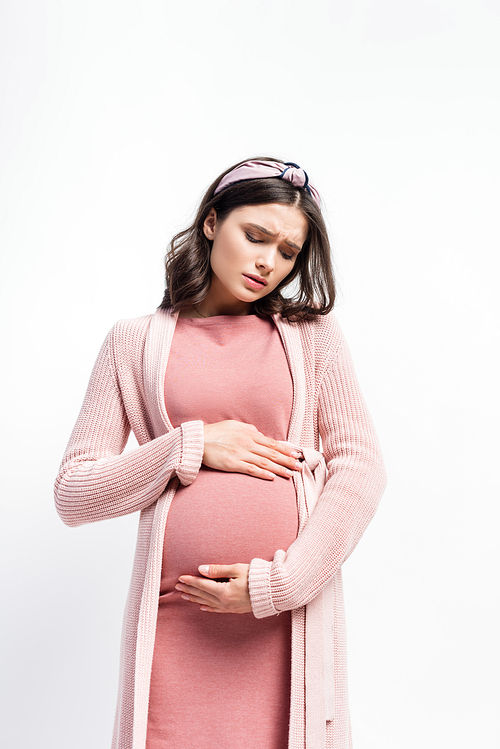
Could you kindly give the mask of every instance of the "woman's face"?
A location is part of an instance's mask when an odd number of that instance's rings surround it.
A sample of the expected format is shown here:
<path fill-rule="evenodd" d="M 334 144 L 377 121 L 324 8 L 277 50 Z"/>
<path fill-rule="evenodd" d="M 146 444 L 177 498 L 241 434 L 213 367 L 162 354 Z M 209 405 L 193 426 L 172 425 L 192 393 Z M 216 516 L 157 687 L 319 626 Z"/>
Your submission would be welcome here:
<path fill-rule="evenodd" d="M 281 281 L 291 272 L 308 234 L 308 221 L 300 210 L 294 207 L 281 204 L 245 205 L 232 211 L 222 223 L 218 221 L 216 213 L 213 208 L 204 223 L 204 233 L 213 243 L 211 255 L 212 280 L 210 290 L 205 302 L 205 308 L 215 315 L 214 309 L 223 310 L 218 314 L 245 314 L 250 311 L 252 303 L 272 292 Z"/>

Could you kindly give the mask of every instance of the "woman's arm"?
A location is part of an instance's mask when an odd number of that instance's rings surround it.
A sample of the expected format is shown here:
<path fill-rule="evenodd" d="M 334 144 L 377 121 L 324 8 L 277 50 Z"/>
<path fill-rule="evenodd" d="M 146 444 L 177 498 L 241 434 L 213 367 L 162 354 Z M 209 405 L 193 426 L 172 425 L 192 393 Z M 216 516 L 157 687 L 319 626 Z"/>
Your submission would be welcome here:
<path fill-rule="evenodd" d="M 203 423 L 199 421 L 186 422 L 178 428 L 127 453 L 122 454 L 130 432 L 130 427 L 113 365 L 112 349 L 113 331 L 111 331 L 102 347 L 92 373 L 82 408 L 68 444 L 55 484 L 55 498 L 57 511 L 64 522 L 71 526 L 124 515 L 147 507 L 159 498 L 171 478 L 176 475 L 184 485 L 190 484 L 197 475 L 203 455 Z"/>
<path fill-rule="evenodd" d="M 272 481 L 276 475 L 289 477 L 293 470 L 300 470 L 301 466 L 296 459 L 298 455 L 291 446 L 264 436 L 254 426 L 234 421 L 227 421 L 206 425 L 201 421 L 191 421 L 123 455 L 130 429 L 114 365 L 112 329 L 102 347 L 92 373 L 82 408 L 65 453 L 55 485 L 56 507 L 63 521 L 70 526 L 116 517 L 143 509 L 158 500 L 171 478 L 176 475 L 184 486 L 190 484 L 197 476 L 201 463 L 219 470 L 243 473 Z M 133 407 L 144 410 L 145 406 L 138 398 Z"/>
<path fill-rule="evenodd" d="M 328 469 L 328 477 L 323 491 L 303 530 L 287 551 L 277 551 L 272 562 L 259 559 L 252 560 L 249 572 L 249 587 L 253 613 L 259 618 L 302 606 L 315 597 L 353 551 L 374 514 L 386 484 L 386 476 L 378 441 L 355 375 L 350 355 L 344 339 L 332 364 L 328 369 L 321 383 L 318 402 L 318 425 Z"/>

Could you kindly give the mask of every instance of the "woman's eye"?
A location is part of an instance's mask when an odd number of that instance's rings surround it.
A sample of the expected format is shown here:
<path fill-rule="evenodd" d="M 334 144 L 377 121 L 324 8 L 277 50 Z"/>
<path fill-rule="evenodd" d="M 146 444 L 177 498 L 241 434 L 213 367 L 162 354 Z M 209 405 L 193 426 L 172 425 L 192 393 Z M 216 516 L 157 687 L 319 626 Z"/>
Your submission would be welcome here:
<path fill-rule="evenodd" d="M 250 242 L 253 243 L 262 243 L 263 240 L 257 238 L 248 233 L 245 232 L 246 239 Z M 294 260 L 294 255 L 292 254 L 287 253 L 280 250 L 280 252 L 282 256 L 285 260 L 290 261 Z"/>

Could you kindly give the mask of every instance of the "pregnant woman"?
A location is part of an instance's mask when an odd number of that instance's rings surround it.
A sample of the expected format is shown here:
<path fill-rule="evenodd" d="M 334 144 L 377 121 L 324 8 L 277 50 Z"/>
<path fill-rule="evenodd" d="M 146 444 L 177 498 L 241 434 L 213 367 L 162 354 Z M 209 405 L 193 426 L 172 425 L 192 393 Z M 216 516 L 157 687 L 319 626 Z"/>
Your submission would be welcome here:
<path fill-rule="evenodd" d="M 120 687 L 113 741 L 113 749 L 344 749 L 351 745 L 347 692 L 341 565 L 358 543 L 378 504 L 386 480 L 378 444 L 354 374 L 346 345 L 332 312 L 335 294 L 329 243 L 317 192 L 300 166 L 266 158 L 239 163 L 219 176 L 204 195 L 193 225 L 173 238 L 166 260 L 166 292 L 156 314 L 115 324 L 102 346 L 56 482 L 56 504 L 62 520 L 71 526 L 141 511 L 135 562 L 124 619 Z M 123 453 L 131 429 L 140 447 Z"/>

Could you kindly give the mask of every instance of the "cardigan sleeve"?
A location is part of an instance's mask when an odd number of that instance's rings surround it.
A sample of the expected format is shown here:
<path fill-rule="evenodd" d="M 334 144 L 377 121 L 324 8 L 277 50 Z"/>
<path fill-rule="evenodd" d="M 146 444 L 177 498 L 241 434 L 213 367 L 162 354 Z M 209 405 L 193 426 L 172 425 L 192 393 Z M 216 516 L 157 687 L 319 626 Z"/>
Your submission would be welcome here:
<path fill-rule="evenodd" d="M 314 509 L 302 531 L 286 552 L 282 550 L 277 551 L 272 562 L 259 559 L 252 560 L 249 573 L 249 587 L 253 613 L 258 618 L 303 606 L 315 597 L 352 552 L 375 512 L 386 483 L 385 471 L 375 431 L 359 388 L 348 349 L 343 339 L 337 354 L 321 382 L 318 401 L 318 425 L 328 470 L 327 481 Z"/>
<path fill-rule="evenodd" d="M 203 456 L 203 421 L 187 422 L 166 434 L 154 439 L 127 453 L 123 453 L 130 431 L 130 427 L 113 363 L 112 351 L 113 329 L 102 346 L 90 379 L 83 405 L 69 441 L 55 484 L 55 501 L 57 510 L 63 522 L 70 526 L 121 516 L 147 507 L 160 497 L 172 477 L 177 476 L 183 485 L 188 485 L 196 478 Z"/>

